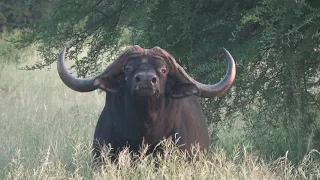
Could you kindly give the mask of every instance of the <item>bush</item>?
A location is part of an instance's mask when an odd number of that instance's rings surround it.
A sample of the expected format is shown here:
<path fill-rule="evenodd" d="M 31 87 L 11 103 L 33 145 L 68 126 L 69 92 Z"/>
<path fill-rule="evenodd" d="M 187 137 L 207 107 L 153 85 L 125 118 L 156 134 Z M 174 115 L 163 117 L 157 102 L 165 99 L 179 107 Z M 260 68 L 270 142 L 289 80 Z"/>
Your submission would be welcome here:
<path fill-rule="evenodd" d="M 0 34 L 0 63 L 2 64 L 15 63 L 19 63 L 20 61 L 20 52 L 19 50 L 15 48 L 15 45 L 13 41 L 14 40 L 20 37 L 20 31 L 16 31 L 8 32 L 5 30 L 1 33 Z"/>

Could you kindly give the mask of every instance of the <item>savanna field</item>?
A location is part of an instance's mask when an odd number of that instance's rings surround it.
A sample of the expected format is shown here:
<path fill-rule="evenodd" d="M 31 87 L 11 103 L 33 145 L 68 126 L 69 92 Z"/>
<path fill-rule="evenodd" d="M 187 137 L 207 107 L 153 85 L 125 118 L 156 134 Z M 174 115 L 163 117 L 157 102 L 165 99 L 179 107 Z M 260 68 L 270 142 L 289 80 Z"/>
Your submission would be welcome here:
<path fill-rule="evenodd" d="M 286 154 L 272 159 L 261 155 L 259 150 L 254 150 L 248 143 L 240 143 L 236 141 L 240 132 L 234 129 L 221 128 L 218 134 L 220 145 L 213 145 L 208 153 L 200 153 L 195 150 L 197 160 L 187 161 L 186 157 L 177 151 L 176 147 L 169 142 L 165 142 L 166 151 L 164 157 L 157 168 L 155 160 L 148 156 L 141 155 L 137 160 L 130 162 L 129 152 L 124 150 L 119 158 L 119 164 L 115 165 L 107 160 L 104 166 L 95 169 L 91 157 L 91 143 L 96 122 L 103 108 L 105 98 L 105 94 L 98 91 L 89 93 L 78 93 L 71 90 L 64 85 L 57 74 L 55 63 L 46 69 L 31 71 L 26 71 L 17 69 L 27 64 L 31 64 L 42 59 L 32 47 L 25 50 L 10 52 L 20 54 L 20 64 L 8 62 L 4 59 L 0 59 L 0 142 L 0 179 L 253 179 L 320 179 L 320 153 L 312 148 L 298 163 L 292 163 Z M 6 57 L 3 53 L 9 53 L 3 44 L 1 58 Z M 225 144 L 229 144 L 227 151 Z"/>

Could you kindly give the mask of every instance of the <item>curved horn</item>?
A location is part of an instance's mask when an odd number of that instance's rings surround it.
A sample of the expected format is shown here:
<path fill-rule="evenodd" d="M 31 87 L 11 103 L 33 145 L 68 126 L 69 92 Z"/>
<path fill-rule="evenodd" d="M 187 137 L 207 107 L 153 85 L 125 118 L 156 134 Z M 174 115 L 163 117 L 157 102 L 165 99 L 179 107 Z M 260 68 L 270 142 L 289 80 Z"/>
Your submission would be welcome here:
<path fill-rule="evenodd" d="M 93 91 L 97 89 L 98 88 L 93 85 L 94 81 L 97 76 L 90 78 L 84 79 L 80 79 L 73 76 L 69 73 L 64 64 L 65 55 L 66 51 L 66 48 L 64 48 L 64 49 L 59 55 L 59 57 L 57 63 L 57 67 L 58 73 L 61 79 L 64 83 L 66 85 L 70 88 L 76 91 L 81 92 L 88 92 Z"/>
<path fill-rule="evenodd" d="M 219 82 L 215 84 L 211 85 L 203 84 L 195 80 L 187 74 L 183 68 L 173 59 L 173 62 L 169 62 L 172 68 L 173 66 L 175 70 L 174 74 L 179 78 L 179 79 L 188 81 L 195 84 L 199 89 L 200 93 L 199 97 L 210 98 L 215 97 L 220 95 L 224 93 L 230 88 L 234 81 L 236 73 L 236 66 L 233 58 L 229 52 L 224 48 L 223 48 L 228 59 L 228 70 L 226 74 L 223 79 Z"/>
<path fill-rule="evenodd" d="M 236 65 L 234 60 L 232 56 L 228 51 L 227 49 L 223 48 L 228 59 L 228 70 L 223 79 L 219 82 L 213 85 L 208 85 L 197 82 L 196 83 L 197 86 L 201 92 L 201 97 L 206 97 L 208 98 L 218 96 L 224 93 L 230 88 L 233 83 L 235 79 L 236 71 Z"/>
<path fill-rule="evenodd" d="M 114 61 L 101 73 L 93 77 L 84 79 L 80 79 L 73 76 L 69 73 L 65 66 L 63 62 L 65 58 L 66 48 L 60 53 L 57 63 L 57 67 L 58 73 L 63 82 L 70 88 L 76 91 L 81 92 L 88 92 L 96 90 L 99 87 L 95 86 L 94 82 L 97 78 L 101 77 L 108 78 L 106 77 L 111 77 L 119 74 L 123 71 L 123 67 L 126 62 L 127 59 L 125 58 L 128 54 L 132 53 L 137 50 L 141 49 L 141 47 L 136 45 L 132 47 L 127 50 Z"/>

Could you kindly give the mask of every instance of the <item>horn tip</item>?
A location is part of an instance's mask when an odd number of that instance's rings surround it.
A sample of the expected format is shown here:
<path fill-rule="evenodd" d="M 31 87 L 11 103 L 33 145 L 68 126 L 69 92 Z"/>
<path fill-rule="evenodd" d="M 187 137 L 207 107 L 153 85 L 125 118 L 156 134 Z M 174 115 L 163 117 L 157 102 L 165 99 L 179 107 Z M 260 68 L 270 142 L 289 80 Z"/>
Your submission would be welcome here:
<path fill-rule="evenodd" d="M 230 57 L 233 59 L 232 55 L 230 53 L 227 49 L 223 47 L 224 52 Z"/>
<path fill-rule="evenodd" d="M 229 53 L 229 51 L 225 48 L 223 46 L 223 49 L 224 51 Z"/>
<path fill-rule="evenodd" d="M 66 47 L 64 46 L 63 50 L 59 53 L 59 57 L 64 56 L 65 56 L 66 52 Z"/>

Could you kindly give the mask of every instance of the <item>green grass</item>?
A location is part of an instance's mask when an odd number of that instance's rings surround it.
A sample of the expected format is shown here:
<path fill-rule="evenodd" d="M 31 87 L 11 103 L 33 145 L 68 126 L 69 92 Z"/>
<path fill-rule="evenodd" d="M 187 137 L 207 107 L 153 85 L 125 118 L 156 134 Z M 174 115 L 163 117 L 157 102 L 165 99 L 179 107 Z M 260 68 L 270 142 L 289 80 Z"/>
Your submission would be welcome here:
<path fill-rule="evenodd" d="M 53 64 L 51 69 L 38 71 L 20 71 L 13 65 L 0 65 L 0 156 L 0 179 L 320 179 L 320 165 L 316 158 L 320 157 L 319 151 L 312 151 L 297 165 L 292 165 L 286 156 L 282 157 L 275 161 L 269 162 L 260 158 L 258 152 L 253 152 L 244 145 L 235 146 L 233 153 L 227 153 L 222 147 L 214 147 L 206 154 L 198 153 L 199 161 L 188 162 L 183 154 L 179 153 L 176 148 L 167 142 L 167 154 L 173 153 L 172 157 L 168 155 L 160 163 L 160 167 L 156 168 L 153 158 L 143 156 L 137 161 L 130 163 L 130 157 L 127 151 L 123 151 L 121 157 L 118 167 L 107 161 L 106 165 L 97 169 L 93 168 L 90 150 L 95 124 L 102 109 L 105 99 L 104 93 L 95 92 L 87 93 L 78 93 L 71 90 L 64 85 L 60 79 Z M 33 62 L 40 60 L 35 51 L 24 52 L 22 61 Z M 228 132 L 220 132 L 219 136 L 228 137 Z M 220 138 L 227 142 L 229 138 Z"/>

